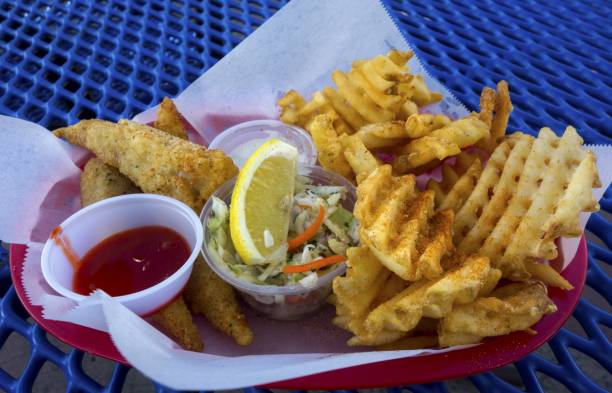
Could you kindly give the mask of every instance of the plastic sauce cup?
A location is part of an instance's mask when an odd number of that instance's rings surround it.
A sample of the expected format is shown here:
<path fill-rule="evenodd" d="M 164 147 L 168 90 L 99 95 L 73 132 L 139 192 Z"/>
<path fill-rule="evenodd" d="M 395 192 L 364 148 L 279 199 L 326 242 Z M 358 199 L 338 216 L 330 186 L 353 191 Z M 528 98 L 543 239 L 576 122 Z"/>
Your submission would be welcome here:
<path fill-rule="evenodd" d="M 289 125 L 277 120 L 255 120 L 238 124 L 227 129 L 214 138 L 208 147 L 211 149 L 218 149 L 224 152 L 241 168 L 254 151 L 264 143 L 273 138 L 281 140 L 290 144 L 298 149 L 299 155 L 299 163 L 306 165 L 315 165 L 317 161 L 317 150 L 315 145 L 309 134 L 301 128 L 293 125 Z"/>
<path fill-rule="evenodd" d="M 61 224 L 61 238 L 67 240 L 78 259 L 82 258 L 88 251 L 110 236 L 123 231 L 145 226 L 162 226 L 172 229 L 183 237 L 191 250 L 190 256 L 179 269 L 170 276 L 157 284 L 138 292 L 115 297 L 115 299 L 136 313 L 142 316 L 153 313 L 173 300 L 185 286 L 192 270 L 193 265 L 200 251 L 203 239 L 203 230 L 199 219 L 192 209 L 180 201 L 164 196 L 149 194 L 130 194 L 106 199 L 79 210 Z M 83 300 L 87 297 L 73 291 L 74 268 L 62 249 L 56 243 L 55 239 L 49 238 L 44 245 L 41 258 L 42 273 L 48 284 L 58 293 L 77 302 Z"/>
<path fill-rule="evenodd" d="M 213 256 L 208 247 L 211 235 L 207 228 L 209 220 L 212 214 L 212 198 L 208 199 L 200 216 L 205 231 L 202 253 L 209 266 L 225 281 L 235 288 L 247 304 L 267 317 L 278 320 L 295 320 L 304 318 L 315 313 L 324 306 L 331 292 L 333 279 L 346 271 L 346 263 L 340 263 L 326 274 L 318 278 L 316 286 L 312 288 L 306 288 L 299 284 L 283 286 L 257 284 L 238 278 L 227 266 L 224 262 Z M 346 198 L 342 202 L 343 207 L 352 212 L 356 199 L 356 190 L 352 183 L 343 177 L 317 166 L 300 166 L 297 172 L 301 175 L 310 178 L 315 185 L 333 185 L 344 186 L 347 190 Z M 234 178 L 224 184 L 212 195 L 227 203 L 229 206 L 236 179 Z"/>

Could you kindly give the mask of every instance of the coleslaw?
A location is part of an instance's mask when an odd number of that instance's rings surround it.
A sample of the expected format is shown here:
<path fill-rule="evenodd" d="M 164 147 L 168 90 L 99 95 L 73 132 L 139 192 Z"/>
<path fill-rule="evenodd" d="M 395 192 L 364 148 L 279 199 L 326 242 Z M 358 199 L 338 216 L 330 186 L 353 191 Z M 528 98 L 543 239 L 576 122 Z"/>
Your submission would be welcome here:
<path fill-rule="evenodd" d="M 243 262 L 233 246 L 229 228 L 229 208 L 224 201 L 216 197 L 212 197 L 212 213 L 207 226 L 210 233 L 208 248 L 216 259 L 223 262 L 230 271 L 238 278 L 256 284 L 282 286 L 299 284 L 305 288 L 315 288 L 319 277 L 335 267 L 335 263 L 343 260 L 349 247 L 355 246 L 359 242 L 358 231 L 358 222 L 350 211 L 342 207 L 341 203 L 346 197 L 347 190 L 344 186 L 314 185 L 309 178 L 297 175 L 294 196 L 292 201 L 288 236 L 289 240 L 288 250 L 284 258 L 278 258 L 266 264 L 248 265 Z M 331 262 L 325 266 L 316 269 L 318 264 L 325 264 Z"/>

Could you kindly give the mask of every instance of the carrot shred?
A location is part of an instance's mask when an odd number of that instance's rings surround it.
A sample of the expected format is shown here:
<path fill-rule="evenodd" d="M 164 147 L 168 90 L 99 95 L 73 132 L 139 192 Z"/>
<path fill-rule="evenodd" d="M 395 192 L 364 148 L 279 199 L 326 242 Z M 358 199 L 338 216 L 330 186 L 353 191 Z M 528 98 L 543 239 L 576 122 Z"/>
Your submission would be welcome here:
<path fill-rule="evenodd" d="M 306 242 L 316 235 L 317 231 L 321 226 L 324 220 L 325 216 L 325 210 L 321 205 L 319 208 L 319 212 L 314 222 L 302 233 L 298 235 L 293 238 L 288 240 L 288 250 L 290 251 L 298 247 L 302 244 Z"/>
<path fill-rule="evenodd" d="M 328 257 L 316 260 L 300 265 L 288 265 L 283 268 L 283 273 L 298 273 L 321 268 L 344 261 L 346 257 L 342 255 L 334 255 Z"/>

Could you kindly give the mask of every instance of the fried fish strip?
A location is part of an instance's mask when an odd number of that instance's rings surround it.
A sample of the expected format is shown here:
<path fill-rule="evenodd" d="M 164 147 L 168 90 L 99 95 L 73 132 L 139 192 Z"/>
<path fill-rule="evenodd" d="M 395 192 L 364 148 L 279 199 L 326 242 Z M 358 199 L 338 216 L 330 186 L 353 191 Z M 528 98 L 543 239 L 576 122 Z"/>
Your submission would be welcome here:
<path fill-rule="evenodd" d="M 141 192 L 139 188 L 132 183 L 128 178 L 123 175 L 115 168 L 106 164 L 99 159 L 94 157 L 88 161 L 83 170 L 80 181 L 81 195 L 81 202 L 84 207 L 99 201 L 116 196 Z"/>
<path fill-rule="evenodd" d="M 166 97 L 161 102 L 157 117 L 154 123 L 154 127 L 176 137 L 187 140 L 188 138 L 182 119 L 174 103 L 170 98 Z"/>
<path fill-rule="evenodd" d="M 85 147 L 92 151 L 105 163 L 115 167 L 145 192 L 167 195 L 185 203 L 197 212 L 200 212 L 206 199 L 222 184 L 237 173 L 237 169 L 232 160 L 219 150 L 210 150 L 198 145 L 167 134 L 157 129 L 126 120 L 116 123 L 100 120 L 83 120 L 75 125 L 55 130 L 54 134 L 67 140 L 73 144 Z"/>
<path fill-rule="evenodd" d="M 161 326 L 163 330 L 178 341 L 185 349 L 198 352 L 202 352 L 204 348 L 204 344 L 194 323 L 191 315 L 185 303 L 183 296 L 179 296 L 177 299 L 152 316 L 151 319 L 156 323 Z"/>
<path fill-rule="evenodd" d="M 83 207 L 108 198 L 120 195 L 138 193 L 142 191 L 115 168 L 103 163 L 99 158 L 92 158 L 87 163 L 82 173 L 80 182 L 81 188 L 81 199 Z M 182 296 L 177 299 L 155 314 L 150 318 L 187 350 L 202 352 L 204 344 L 194 323 L 191 315 L 185 304 L 184 300 Z"/>
<path fill-rule="evenodd" d="M 250 345 L 253 340 L 253 334 L 242 311 L 232 288 L 213 272 L 200 255 L 194 264 L 192 273 L 185 289 L 184 295 L 189 308 L 193 313 L 205 316 L 214 327 L 233 338 L 239 345 Z"/>

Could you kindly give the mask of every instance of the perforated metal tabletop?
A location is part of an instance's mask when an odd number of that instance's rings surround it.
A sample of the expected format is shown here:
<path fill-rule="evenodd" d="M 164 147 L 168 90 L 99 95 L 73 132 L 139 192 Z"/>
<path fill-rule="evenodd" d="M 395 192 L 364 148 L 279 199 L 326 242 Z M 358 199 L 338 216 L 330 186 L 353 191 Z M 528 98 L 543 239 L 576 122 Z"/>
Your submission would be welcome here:
<path fill-rule="evenodd" d="M 60 0 L 0 0 L 0 113 L 33 121 L 51 129 L 88 118 L 126 119 L 160 101 L 163 96 L 175 96 L 283 6 L 286 0 L 132 0 Z M 505 78 L 509 83 L 515 108 L 508 128 L 534 134 L 545 124 L 559 133 L 570 123 L 576 127 L 587 143 L 608 144 L 612 141 L 612 1 L 496 1 L 428 0 L 388 1 L 386 6 L 430 72 L 471 108 L 477 108 L 481 89 Z M 601 202 L 602 212 L 593 215 L 588 224 L 589 269 L 585 294 L 569 323 L 544 348 L 503 369 L 470 377 L 466 380 L 396 388 L 389 391 L 435 392 L 464 391 L 496 392 L 541 391 L 605 392 L 612 387 L 611 303 L 612 227 L 609 214 L 612 210 L 612 189 L 608 189 Z M 0 364 L 13 337 L 26 342 L 31 351 L 21 370 L 0 370 L 0 390 L 19 392 L 31 391 L 33 386 L 43 389 L 36 379 L 45 377 L 47 365 L 52 364 L 63 374 L 67 391 L 105 392 L 122 390 L 129 368 L 114 364 L 109 380 L 102 385 L 83 366 L 84 353 L 62 346 L 29 319 L 18 299 L 10 279 L 7 251 L 0 253 Z M 156 391 L 170 391 L 156 384 Z"/>

